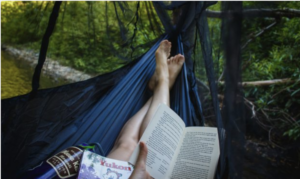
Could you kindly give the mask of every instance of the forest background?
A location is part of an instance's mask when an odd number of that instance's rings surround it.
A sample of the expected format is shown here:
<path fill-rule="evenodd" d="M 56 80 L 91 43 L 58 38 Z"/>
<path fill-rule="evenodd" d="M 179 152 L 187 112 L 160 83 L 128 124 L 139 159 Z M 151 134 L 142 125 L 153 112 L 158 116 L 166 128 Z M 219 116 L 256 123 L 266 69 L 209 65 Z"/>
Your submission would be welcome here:
<path fill-rule="evenodd" d="M 263 132 L 263 136 L 258 136 L 262 133 L 249 131 L 248 137 L 264 138 L 273 147 L 283 147 L 300 140 L 300 87 L 299 83 L 300 77 L 300 21 L 296 11 L 295 15 L 277 17 L 260 17 L 243 20 L 242 27 L 242 80 L 246 83 L 244 87 L 245 103 L 252 121 L 247 121 L 247 124 L 256 123 Z M 117 69 L 146 52 L 154 43 L 157 38 L 164 32 L 163 26 L 157 16 L 155 22 L 148 22 L 148 14 L 156 16 L 153 7 L 150 2 L 141 2 L 137 11 L 137 2 L 130 2 L 126 3 L 120 2 L 62 2 L 59 15 L 54 32 L 50 40 L 47 56 L 58 61 L 63 64 L 93 75 L 106 73 Z M 31 1 L 17 2 L 1 1 L 1 43 L 17 48 L 34 50 L 38 54 L 41 43 L 54 3 L 49 1 L 29 2 Z M 208 20 L 213 51 L 214 68 L 219 85 L 219 96 L 221 103 L 224 92 L 223 82 L 224 64 L 224 52 L 221 41 L 221 30 L 222 26 L 221 19 L 208 15 Z M 250 8 L 257 9 L 267 8 L 277 10 L 293 9 L 299 12 L 300 2 L 243 2 L 244 9 Z M 195 72 L 200 84 L 205 87 L 207 84 L 207 80 L 200 48 L 195 48 L 194 60 L 196 65 Z M 123 18 L 124 26 L 129 30 L 127 34 L 121 34 L 118 18 Z M 222 2 L 219 2 L 209 8 L 210 12 L 220 11 Z M 126 7 L 127 12 L 120 8 L 115 3 Z M 116 11 L 124 16 L 116 17 Z M 208 91 L 205 100 L 210 100 Z M 127 45 L 128 38 L 132 45 Z M 123 35 L 129 37 L 123 39 Z M 300 161 L 300 153 L 298 155 Z"/>

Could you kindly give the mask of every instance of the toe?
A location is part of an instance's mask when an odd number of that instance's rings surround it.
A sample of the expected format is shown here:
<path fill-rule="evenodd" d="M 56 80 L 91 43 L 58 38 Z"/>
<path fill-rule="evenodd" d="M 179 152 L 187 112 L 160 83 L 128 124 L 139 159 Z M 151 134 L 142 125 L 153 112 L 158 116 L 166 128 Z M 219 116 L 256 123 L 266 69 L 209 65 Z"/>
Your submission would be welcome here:
<path fill-rule="evenodd" d="M 179 63 L 182 64 L 184 63 L 185 59 L 183 55 L 179 55 L 181 56 L 178 58 Z"/>
<path fill-rule="evenodd" d="M 171 61 L 171 63 L 175 63 L 174 62 L 176 59 L 176 57 L 173 57 Z"/>
<path fill-rule="evenodd" d="M 178 63 L 180 56 L 180 54 L 179 54 L 175 56 L 175 58 L 174 62 L 177 63 Z"/>

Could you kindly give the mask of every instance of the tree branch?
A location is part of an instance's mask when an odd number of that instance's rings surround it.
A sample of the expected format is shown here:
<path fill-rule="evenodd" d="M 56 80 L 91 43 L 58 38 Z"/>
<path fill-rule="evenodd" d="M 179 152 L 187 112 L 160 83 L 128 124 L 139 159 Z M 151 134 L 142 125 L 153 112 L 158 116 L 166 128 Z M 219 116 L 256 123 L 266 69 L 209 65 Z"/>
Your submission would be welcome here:
<path fill-rule="evenodd" d="M 256 116 L 255 105 L 253 104 L 254 103 L 244 97 L 244 101 L 248 103 L 250 106 L 252 113 L 252 117 L 250 118 L 255 118 Z M 245 104 L 246 104 L 246 103 L 245 102 Z"/>
<path fill-rule="evenodd" d="M 278 79 L 270 80 L 258 81 L 246 82 L 242 82 L 241 85 L 242 87 L 246 87 L 261 86 L 267 86 L 277 84 L 285 84 L 292 83 L 296 82 L 296 83 L 300 82 L 300 80 L 291 80 L 290 78 L 287 78 L 283 79 Z M 219 83 L 220 85 L 224 85 L 224 81 L 220 81 Z"/>
<path fill-rule="evenodd" d="M 282 10 L 276 9 L 247 9 L 243 11 L 243 17 L 248 18 L 263 17 L 267 17 L 278 18 L 285 17 L 289 18 L 300 17 L 300 10 L 294 9 L 286 9 Z M 216 11 L 206 10 L 206 13 L 207 17 L 214 18 L 221 18 L 226 15 L 225 14 L 219 11 Z M 227 14 L 229 17 L 233 15 L 232 11 Z"/>
<path fill-rule="evenodd" d="M 242 70 L 244 70 L 249 66 L 251 59 L 251 52 L 250 52 L 248 61 L 244 63 L 243 67 L 242 65 Z"/>
<path fill-rule="evenodd" d="M 199 85 L 203 87 L 207 90 L 210 91 L 209 87 L 200 80 L 201 79 L 196 78 L 197 85 Z"/>
<path fill-rule="evenodd" d="M 272 27 L 277 24 L 277 21 L 274 22 L 266 27 L 265 27 L 259 32 L 250 38 L 242 47 L 243 50 L 252 40 L 253 40 L 257 37 L 261 35 Z"/>

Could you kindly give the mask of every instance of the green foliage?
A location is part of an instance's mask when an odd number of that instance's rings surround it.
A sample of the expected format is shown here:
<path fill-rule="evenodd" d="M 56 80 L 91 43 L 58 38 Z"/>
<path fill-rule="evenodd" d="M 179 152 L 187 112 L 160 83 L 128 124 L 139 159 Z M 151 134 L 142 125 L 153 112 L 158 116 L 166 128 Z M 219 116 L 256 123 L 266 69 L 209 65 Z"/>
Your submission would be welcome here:
<path fill-rule="evenodd" d="M 299 126 L 296 126 L 290 129 L 284 133 L 284 136 L 288 136 L 294 140 L 296 140 L 300 138 L 300 124 L 297 125 Z"/>
<path fill-rule="evenodd" d="M 135 48 L 134 53 L 129 45 L 122 45 L 133 37 L 136 8 L 138 2 L 128 2 L 128 7 L 124 8 L 127 11 L 120 9 L 118 5 L 124 2 L 94 2 L 90 1 L 86 2 L 68 2 L 64 1 L 61 5 L 60 10 L 55 29 L 51 37 L 48 49 L 47 56 L 53 59 L 57 59 L 63 64 L 70 66 L 87 73 L 98 74 L 106 73 L 121 67 L 126 63 L 119 59 L 113 49 L 127 59 L 132 59 L 146 52 L 151 45 L 140 47 L 137 46 L 153 40 L 159 36 L 158 32 L 155 36 L 154 32 L 159 30 L 152 31 L 147 17 L 145 8 L 146 4 L 150 6 L 149 2 L 140 2 L 140 7 L 138 12 L 139 16 L 137 23 L 138 27 L 137 32 L 133 39 L 132 47 Z M 50 14 L 51 14 L 54 2 L 1 2 L 1 6 L 2 43 L 32 49 L 38 52 L 44 32 L 47 26 Z M 117 11 L 124 27 L 129 30 L 121 34 L 115 11 Z M 122 35 L 127 37 L 122 39 Z M 108 34 L 106 27 L 108 26 Z"/>
<path fill-rule="evenodd" d="M 299 96 L 300 92 L 300 84 L 299 86 L 300 74 L 300 22 L 299 18 L 289 18 L 283 17 L 277 20 L 277 24 L 266 30 L 264 29 L 276 21 L 274 18 L 254 18 L 244 19 L 242 25 L 242 37 L 241 42 L 243 47 L 251 38 L 251 42 L 242 49 L 242 77 L 243 81 L 251 81 L 268 80 L 290 78 L 296 82 L 291 84 L 275 85 L 264 87 L 253 87 L 244 89 L 245 97 L 254 102 L 257 112 L 264 116 L 266 124 L 287 132 L 284 134 L 296 140 L 300 136 L 299 127 L 295 127 L 295 122 L 299 123 L 299 116 L 298 108 L 300 104 Z M 224 55 L 221 42 L 221 19 L 209 18 L 208 20 L 210 31 L 210 35 L 213 47 L 212 52 L 217 80 L 221 75 L 224 68 Z M 300 2 L 253 2 L 247 1 L 243 3 L 243 9 L 259 9 L 263 8 L 280 9 L 290 8 L 291 9 L 300 9 Z M 203 65 L 196 69 L 198 78 L 205 79 L 203 72 Z M 221 7 L 221 1 L 210 7 L 209 10 L 220 11 Z M 261 32 L 263 34 L 255 36 Z M 222 87 L 219 92 L 222 93 Z"/>
<path fill-rule="evenodd" d="M 6 43 L 15 44 L 22 44 L 34 41 L 40 40 L 42 36 L 41 29 L 45 27 L 38 25 L 43 21 L 44 17 L 49 17 L 49 11 L 48 6 L 49 2 L 14 2 L 2 1 L 1 4 L 1 32 L 2 42 Z"/>

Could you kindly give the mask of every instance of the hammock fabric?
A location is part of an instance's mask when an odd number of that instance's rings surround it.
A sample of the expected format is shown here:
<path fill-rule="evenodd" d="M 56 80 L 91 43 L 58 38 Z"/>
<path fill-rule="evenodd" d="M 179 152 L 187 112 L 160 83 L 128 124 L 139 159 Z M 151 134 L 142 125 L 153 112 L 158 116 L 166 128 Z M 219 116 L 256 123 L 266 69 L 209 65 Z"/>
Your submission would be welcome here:
<path fill-rule="evenodd" d="M 43 40 L 38 64 L 33 77 L 33 91 L 28 94 L 8 99 L 2 100 L 2 178 L 13 178 L 50 156 L 70 146 L 85 142 L 87 143 L 98 142 L 102 145 L 104 152 L 108 154 L 125 122 L 141 108 L 151 95 L 151 92 L 147 90 L 147 84 L 155 69 L 155 52 L 163 38 L 172 41 L 172 55 L 180 53 L 185 55 L 186 61 L 182 71 L 179 75 L 170 95 L 172 109 L 183 119 L 187 126 L 204 125 L 204 120 L 194 72 L 194 64 L 191 57 L 196 33 L 200 37 L 203 56 L 208 79 L 219 132 L 221 156 L 216 178 L 221 178 L 224 171 L 224 142 L 223 127 L 219 107 L 211 54 L 211 47 L 208 36 L 208 27 L 204 10 L 213 3 L 193 2 L 174 2 L 168 5 L 162 2 L 153 2 L 156 11 L 165 29 L 166 35 L 160 37 L 148 52 L 120 69 L 88 80 L 49 89 L 38 90 L 40 72 L 45 60 L 48 43 L 57 18 L 60 2 L 56 2 Z M 178 22 L 174 28 L 172 24 L 169 15 L 165 12 L 169 9 L 175 9 L 181 7 L 182 13 Z"/>

